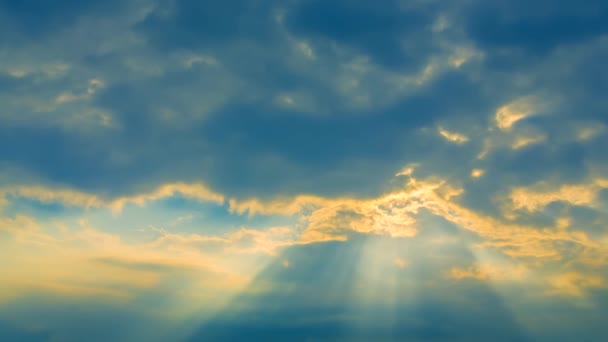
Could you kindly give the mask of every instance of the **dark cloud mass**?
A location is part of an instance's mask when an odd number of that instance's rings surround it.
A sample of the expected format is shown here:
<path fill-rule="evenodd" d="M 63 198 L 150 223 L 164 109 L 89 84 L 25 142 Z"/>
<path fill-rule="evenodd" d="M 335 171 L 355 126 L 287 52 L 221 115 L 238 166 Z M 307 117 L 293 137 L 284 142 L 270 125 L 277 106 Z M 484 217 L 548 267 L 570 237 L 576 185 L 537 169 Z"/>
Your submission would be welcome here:
<path fill-rule="evenodd" d="M 90 99 L 110 114 L 116 127 L 88 136 L 73 137 L 54 128 L 10 127 L 12 133 L 2 134 L 5 147 L 15 144 L 39 150 L 26 153 L 7 151 L 5 160 L 18 163 L 52 181 L 90 189 L 101 188 L 129 191 L 130 185 L 149 184 L 176 176 L 216 182 L 220 190 L 234 192 L 229 183 L 253 192 L 286 188 L 304 176 L 290 173 L 312 167 L 305 177 L 317 177 L 321 185 L 330 174 L 342 174 L 358 183 L 382 184 L 401 165 L 419 160 L 439 147 L 421 146 L 417 129 L 434 127 L 441 119 L 459 117 L 470 122 L 487 123 L 498 106 L 541 85 L 550 87 L 552 98 L 572 97 L 572 101 L 553 109 L 558 116 L 566 108 L 565 116 L 584 115 L 603 121 L 603 105 L 591 103 L 586 87 L 599 95 L 604 79 L 599 58 L 579 65 L 579 58 L 556 55 L 555 59 L 581 69 L 574 84 L 564 84 L 550 74 L 561 72 L 553 57 L 555 49 L 575 43 L 595 45 L 602 32 L 602 4 L 593 4 L 574 11 L 570 3 L 550 7 L 546 14 L 535 3 L 526 13 L 518 2 L 441 7 L 438 3 L 388 3 L 381 6 L 364 1 L 326 3 L 311 1 L 296 2 L 292 7 L 268 2 L 230 2 L 223 5 L 189 1 L 169 1 L 146 5 L 151 9 L 132 26 L 133 32 L 153 48 L 151 72 L 127 70 L 134 75 L 127 79 L 103 71 L 126 63 L 147 50 L 116 46 L 113 55 L 126 48 L 124 56 L 82 65 L 108 83 Z M 339 68 L 349 59 L 362 54 L 372 57 L 362 77 L 351 76 L 359 90 L 351 96 L 374 96 L 372 86 L 395 92 L 395 83 L 366 84 L 366 77 L 387 67 L 386 72 L 401 70 L 405 75 L 419 73 L 430 59 L 445 55 L 444 37 L 454 37 L 452 44 L 472 44 L 482 50 L 489 62 L 505 49 L 521 51 L 534 59 L 540 49 L 543 55 L 534 65 L 548 65 L 536 73 L 525 67 L 528 86 L 513 84 L 506 74 L 496 74 L 491 65 L 472 62 L 457 70 L 443 72 L 395 100 L 360 109 L 354 116 L 341 103 L 354 101 L 344 94 L 343 86 L 328 84 L 319 68 L 324 61 Z M 24 20 L 36 15 L 49 19 L 66 7 L 65 15 L 84 15 L 95 10 L 95 5 L 61 3 L 50 8 L 7 2 L 5 12 Z M 548 152 L 546 144 L 507 162 L 513 167 L 541 158 L 584 158 L 577 150 Z M 291 40 L 300 38 L 310 41 L 312 49 L 320 48 L 316 61 L 294 64 L 286 53 Z M 216 59 L 220 66 L 184 69 L 163 57 L 181 54 L 204 53 Z M 324 114 L 320 116 L 288 108 L 276 106 L 281 94 L 301 92 Z M 239 178 L 247 177 L 247 171 L 266 167 L 255 164 L 266 158 L 279 161 L 263 171 L 273 173 L 271 184 L 228 177 L 238 167 Z M 379 175 L 360 174 L 348 163 L 372 163 L 378 165 Z M 353 192 L 352 183 L 333 189 L 325 185 L 308 191 Z M 443 34 L 431 32 L 442 15 L 449 23 Z M 556 167 L 552 162 L 537 163 L 539 175 Z M 324 49 L 325 40 L 335 42 L 340 54 Z M 173 113 L 177 115 L 169 124 L 160 113 Z M 45 21 L 33 21 L 27 27 L 44 27 Z M 24 82 L 28 79 L 4 77 L 9 82 Z M 174 121 L 190 121 L 176 129 Z M 156 152 L 168 156 L 159 161 Z M 468 15 L 452 18 L 463 10 Z M 279 23 L 274 17 L 285 12 Z M 586 70 L 596 64 L 596 73 Z M 593 55 L 592 51 L 583 54 L 583 59 Z M 581 162 L 568 163 L 576 169 Z M 114 162 L 122 156 L 124 164 Z"/>
<path fill-rule="evenodd" d="M 358 50 L 372 57 L 375 62 L 390 68 L 408 68 L 413 69 L 423 65 L 424 58 L 434 51 L 430 33 L 431 26 L 434 19 L 431 10 L 425 6 L 406 8 L 398 1 L 388 1 L 379 6 L 373 3 L 365 1 L 335 1 L 330 4 L 322 1 L 302 1 L 289 11 L 286 20 L 287 27 L 295 34 L 306 37 L 321 37 Z"/>

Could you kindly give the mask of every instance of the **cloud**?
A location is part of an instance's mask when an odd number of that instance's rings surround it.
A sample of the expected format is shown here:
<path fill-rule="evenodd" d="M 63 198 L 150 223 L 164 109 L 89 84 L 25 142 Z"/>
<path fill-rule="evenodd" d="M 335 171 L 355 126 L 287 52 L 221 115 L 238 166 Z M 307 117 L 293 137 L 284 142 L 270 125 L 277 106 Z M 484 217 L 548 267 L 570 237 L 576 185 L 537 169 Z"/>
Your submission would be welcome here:
<path fill-rule="evenodd" d="M 491 58 L 505 63 L 508 57 L 520 57 L 510 63 L 536 61 L 536 56 L 544 56 L 561 47 L 567 47 L 586 42 L 605 33 L 608 28 L 602 20 L 606 15 L 606 6 L 600 1 L 594 1 L 583 7 L 579 6 L 575 1 L 565 0 L 557 4 L 544 1 L 528 7 L 528 11 L 524 13 L 520 9 L 527 4 L 523 1 L 501 1 L 490 4 L 482 2 L 474 2 L 465 23 L 469 36 L 479 44 L 491 53 Z M 559 5 L 554 7 L 549 5 Z"/>
<path fill-rule="evenodd" d="M 18 33 L 24 34 L 28 38 L 34 38 L 46 34 L 50 34 L 75 24 L 82 16 L 101 15 L 108 15 L 122 7 L 120 2 L 110 1 L 104 4 L 82 3 L 71 0 L 62 0 L 52 4 L 47 4 L 41 5 L 35 2 L 27 0 L 18 4 L 11 1 L 2 1 L 0 4 L 0 10 L 3 16 L 8 16 L 8 25 L 16 28 Z"/>
<path fill-rule="evenodd" d="M 70 22 L 71 30 L 52 31 L 52 37 L 39 37 L 44 43 L 23 46 L 8 53 L 6 61 L 21 61 L 16 67 L 35 79 L 40 72 L 33 69 L 41 65 L 68 65 L 60 77 L 40 83 L 24 76 L 8 104 L 20 97 L 44 107 L 49 115 L 34 112 L 20 101 L 5 111 L 12 123 L 3 136 L 3 146 L 20 144 L 19 152 L 6 150 L 6 160 L 37 174 L 44 180 L 88 192 L 104 191 L 122 196 L 175 181 L 202 182 L 231 195 L 270 193 L 289 188 L 293 195 L 313 186 L 315 192 L 347 193 L 354 184 L 369 184 L 367 193 L 376 192 L 397 167 L 403 164 L 402 155 L 412 153 L 400 142 L 405 131 L 410 131 L 446 112 L 442 105 L 435 104 L 433 88 L 447 89 L 458 83 L 460 94 L 445 91 L 445 106 L 469 106 L 459 100 L 476 88 L 463 73 L 455 71 L 475 61 L 475 51 L 463 41 L 419 52 L 405 47 L 401 53 L 421 62 L 414 68 L 392 68 L 388 57 L 379 57 L 371 42 L 379 39 L 407 42 L 395 34 L 391 37 L 378 32 L 365 44 L 347 39 L 334 48 L 325 40 L 323 32 L 313 33 L 298 24 L 300 19 L 315 13 L 309 7 L 366 17 L 368 5 L 360 3 L 350 9 L 347 3 L 334 4 L 335 10 L 320 4 L 301 2 L 292 7 L 277 3 L 251 5 L 241 1 L 227 6 L 194 4 L 191 0 L 165 3 L 135 1 L 125 6 L 108 25 L 104 14 L 101 18 Z M 375 9 L 380 17 L 388 13 L 409 37 L 423 42 L 431 32 L 416 33 L 418 27 L 409 21 L 407 25 L 397 18 L 415 19 L 420 14 L 428 24 L 434 20 L 434 13 L 422 3 L 404 9 L 397 1 L 385 9 Z M 244 17 L 233 19 L 232 26 L 210 20 L 203 25 L 191 17 L 240 12 Z M 368 136 L 384 136 L 383 140 L 370 145 L 357 138 L 362 131 Z M 275 102 L 284 95 L 294 101 L 289 113 Z M 303 41 L 315 54 L 314 61 L 302 54 Z M 426 119 L 401 112 L 433 111 Z M 103 86 L 89 92 L 91 80 L 103 81 Z M 386 167 L 352 167 L 374 162 Z M 284 13 L 283 24 L 276 22 L 277 13 Z M 266 126 L 276 134 L 265 139 Z M 52 156 L 57 162 L 50 165 L 44 155 Z M 45 152 L 42 156 L 34 150 L 45 145 Z M 160 160 L 154 157 L 156 153 L 166 156 Z M 82 8 L 80 14 L 86 14 L 89 8 Z M 306 137 L 317 136 L 318 143 Z M 243 32 L 251 33 L 244 41 Z"/>
<path fill-rule="evenodd" d="M 158 230 L 160 236 L 150 244 L 156 246 L 183 248 L 205 249 L 208 248 L 213 251 L 213 245 L 221 247 L 218 251 L 225 251 L 226 253 L 247 254 L 266 254 L 274 256 L 282 248 L 293 245 L 297 242 L 297 231 L 290 227 L 270 227 L 263 230 L 253 229 L 242 227 L 235 231 L 224 234 L 220 236 L 210 236 L 198 234 L 182 234 L 170 233 L 163 229 Z"/>
<path fill-rule="evenodd" d="M 552 188 L 547 184 L 538 184 L 529 188 L 520 187 L 512 190 L 509 197 L 515 210 L 519 210 L 536 211 L 541 210 L 548 205 L 554 202 L 565 202 L 571 205 L 586 206 L 595 206 L 600 191 L 606 187 L 605 181 L 600 179 L 587 184 L 571 185 L 567 184 Z"/>
<path fill-rule="evenodd" d="M 154 191 L 150 193 L 116 199 L 109 204 L 112 210 L 120 212 L 126 203 L 134 203 L 140 205 L 144 205 L 146 202 L 174 196 L 178 194 L 184 197 L 200 201 L 205 201 L 214 202 L 221 205 L 224 201 L 224 196 L 211 190 L 204 185 L 199 183 L 200 184 L 173 183 L 175 184 L 166 184 L 159 187 Z"/>
<path fill-rule="evenodd" d="M 438 130 L 440 135 L 447 140 L 451 142 L 453 142 L 457 144 L 461 144 L 465 143 L 469 141 L 468 137 L 462 134 L 448 131 L 441 127 L 439 127 Z"/>
<path fill-rule="evenodd" d="M 584 257 L 581 252 L 569 255 L 565 246 L 578 245 L 584 250 L 594 250 L 601 254 L 606 253 L 599 243 L 586 234 L 584 230 L 564 230 L 562 225 L 539 227 L 516 224 L 481 214 L 458 204 L 457 200 L 462 190 L 452 187 L 444 181 L 422 181 L 411 177 L 408 185 L 403 189 L 372 199 L 331 199 L 298 197 L 288 200 L 264 202 L 256 200 L 251 200 L 241 203 L 241 210 L 251 209 L 256 213 L 280 213 L 284 215 L 302 214 L 303 229 L 299 241 L 306 243 L 329 241 L 346 241 L 354 232 L 358 233 L 396 237 L 415 238 L 425 228 L 420 226 L 419 217 L 422 210 L 427 211 L 452 223 L 461 229 L 476 234 L 481 240 L 478 246 L 492 250 L 497 250 L 504 255 L 521 260 L 521 265 L 526 265 L 528 258 L 535 258 L 553 260 L 577 260 Z M 564 200 L 582 204 L 591 204 L 591 196 L 600 188 L 571 188 L 566 187 L 556 193 L 534 195 L 520 190 L 514 191 L 512 197 L 516 208 L 540 208 L 556 200 Z M 578 197 L 569 196 L 573 192 L 580 195 L 580 203 Z M 495 278 L 497 271 L 490 271 Z M 232 208 L 238 207 L 236 200 Z"/>
<path fill-rule="evenodd" d="M 511 146 L 515 150 L 523 148 L 530 145 L 539 143 L 544 141 L 546 137 L 542 136 L 530 137 L 525 137 L 521 136 L 523 137 L 517 137 L 516 139 Z"/>
<path fill-rule="evenodd" d="M 495 114 L 495 118 L 497 127 L 502 130 L 508 130 L 512 128 L 515 123 L 538 112 L 540 108 L 539 107 L 538 100 L 533 97 L 523 97 L 515 100 L 498 108 Z"/>
<path fill-rule="evenodd" d="M 423 41 L 422 37 L 431 35 L 430 31 L 424 32 L 433 19 L 431 14 L 422 4 L 417 8 L 413 6 L 409 8 L 400 5 L 399 1 L 390 1 L 379 9 L 363 1 L 352 2 L 338 1 L 329 5 L 321 1 L 309 1 L 299 3 L 292 9 L 288 11 L 285 20 L 287 28 L 298 35 L 311 35 L 330 40 L 358 50 L 373 57 L 378 63 L 392 67 L 399 67 L 417 65 L 421 65 L 420 54 L 409 53 L 406 43 L 408 38 L 419 40 L 418 50 L 429 53 L 432 49 L 428 42 Z M 333 22 L 326 22 L 325 17 L 335 18 Z"/>
<path fill-rule="evenodd" d="M 109 200 L 105 199 L 98 195 L 85 193 L 69 189 L 53 188 L 41 186 L 28 186 L 28 185 L 9 187 L 4 189 L 0 188 L 0 193 L 4 199 L 11 196 L 16 197 L 37 200 L 44 203 L 58 203 L 68 206 L 74 206 L 84 208 L 98 208 L 103 207 L 110 208 L 115 214 L 119 214 L 126 204 L 135 204 L 143 207 L 147 202 L 154 201 L 175 196 L 182 196 L 189 199 L 205 202 L 213 202 L 219 204 L 224 203 L 224 196 L 211 190 L 204 185 L 199 183 L 192 184 L 182 183 L 174 183 L 161 185 L 154 191 L 133 196 L 121 197 Z"/>
<path fill-rule="evenodd" d="M 242 254 L 274 256 L 290 246 L 313 244 L 329 241 L 349 241 L 357 234 L 415 239 L 428 228 L 421 226 L 421 213 L 427 212 L 453 223 L 460 229 L 473 233 L 481 239 L 477 244 L 484 250 L 495 251 L 519 261 L 508 270 L 488 263 L 482 270 L 453 268 L 450 276 L 458 279 L 470 277 L 482 280 L 501 280 L 519 274 L 521 270 L 531 267 L 530 258 L 544 259 L 551 263 L 566 260 L 570 262 L 584 262 L 590 252 L 606 255 L 607 251 L 582 231 L 566 229 L 559 222 L 553 227 L 540 228 L 510 223 L 477 213 L 458 204 L 457 200 L 462 191 L 441 180 L 419 180 L 410 175 L 407 187 L 372 199 L 332 198 L 306 196 L 270 201 L 252 199 L 241 201 L 232 199 L 228 210 L 253 215 L 285 215 L 299 218 L 299 223 L 291 227 L 271 227 L 260 230 L 244 228 L 218 235 L 172 233 L 163 229 L 155 229 L 156 235 L 151 242 L 131 246 L 122 242 L 121 238 L 89 227 L 83 222 L 84 228 L 73 232 L 67 231 L 63 237 L 45 233 L 33 219 L 22 216 L 8 220 L 3 227 L 21 243 L 38 245 L 48 250 L 61 246 L 72 248 L 82 248 L 99 258 L 116 257 L 130 263 L 168 265 L 190 265 L 200 261 L 201 265 L 214 265 L 219 255 L 230 256 L 229 261 Z M 113 287 L 82 287 L 83 278 L 62 278 L 68 275 L 53 275 L 56 285 L 49 281 L 47 290 L 71 293 L 92 293 L 112 295 Z M 516 208 L 540 208 L 563 197 L 572 202 L 571 188 L 565 187 L 554 194 L 520 194 L 522 198 L 534 202 Z M 148 199 L 161 198 L 181 189 L 168 187 L 151 195 L 135 197 Z M 201 188 L 195 187 L 186 192 L 192 200 L 200 200 Z M 132 273 L 122 275 L 113 271 L 104 278 L 116 277 L 127 282 Z M 128 292 L 116 292 L 115 296 L 128 298 Z M 86 270 L 88 258 L 78 261 Z M 62 198 L 58 195 L 43 197 L 47 200 Z M 224 262 L 222 267 L 233 268 L 233 264 Z M 579 253 L 572 247 L 564 248 L 572 245 L 581 247 Z M 144 280 L 143 276 L 133 275 L 134 279 Z M 592 187 L 590 194 L 601 189 Z M 585 199 L 581 204 L 592 203 Z M 97 286 L 104 284 L 96 281 Z"/>
<path fill-rule="evenodd" d="M 593 127 L 586 127 L 578 129 L 577 138 L 580 140 L 585 141 L 593 138 L 605 132 L 605 127 L 600 124 Z"/>
<path fill-rule="evenodd" d="M 46 203 L 58 202 L 68 206 L 76 206 L 85 208 L 96 207 L 100 207 L 104 205 L 104 201 L 96 196 L 69 189 L 53 189 L 40 186 L 24 186 L 20 187 L 6 188 L 1 191 L 4 198 L 8 196 L 12 196 L 33 199 Z"/>
<path fill-rule="evenodd" d="M 143 293 L 161 288 L 168 290 L 183 287 L 183 296 L 195 296 L 199 288 L 189 288 L 199 286 L 214 290 L 216 301 L 207 303 L 217 305 L 221 302 L 220 294 L 226 297 L 246 284 L 247 278 L 243 269 L 235 269 L 233 264 L 221 260 L 222 252 L 206 253 L 198 245 L 211 245 L 218 242 L 226 244 L 226 253 L 269 253 L 273 247 L 263 244 L 274 240 L 265 240 L 246 230 L 236 232 L 227 239 L 194 235 L 162 234 L 150 242 L 127 242 L 119 235 L 106 233 L 82 223 L 80 227 L 66 227 L 57 234 L 47 224 L 41 225 L 33 219 L 25 216 L 19 216 L 13 219 L 1 219 L 0 231 L 10 234 L 1 240 L 4 255 L 12 259 L 7 265 L 8 270 L 1 277 L 5 287 L 0 294 L 2 300 L 17 299 L 37 291 L 67 298 L 105 297 L 118 303 L 129 302 L 134 304 Z M 186 284 L 173 283 L 172 277 L 186 277 Z M 183 311 L 195 309 L 189 304 Z M 246 234 L 254 235 L 254 239 L 248 240 Z M 274 237 L 272 228 L 268 234 Z"/>
<path fill-rule="evenodd" d="M 573 272 L 558 275 L 551 279 L 552 288 L 548 292 L 549 294 L 554 295 L 580 297 L 584 295 L 587 290 L 595 288 L 606 287 L 608 286 L 603 278 L 590 274 L 584 274 Z"/>
<path fill-rule="evenodd" d="M 482 266 L 471 266 L 465 269 L 455 267 L 450 270 L 449 278 L 459 280 L 470 278 L 480 281 L 521 281 L 525 279 L 529 276 L 529 271 L 526 267 L 522 265 L 507 267 L 500 265 L 484 265 Z"/>
<path fill-rule="evenodd" d="M 473 178 L 479 178 L 483 176 L 485 172 L 485 170 L 481 169 L 472 169 L 471 172 L 470 176 Z"/>
<path fill-rule="evenodd" d="M 235 1 L 214 3 L 191 0 L 136 0 L 96 3 L 62 0 L 42 4 L 0 0 L 0 239 L 5 272 L 4 304 L 57 294 L 59 301 L 83 303 L 106 297 L 118 314 L 126 305 L 147 313 L 165 311 L 170 316 L 203 301 L 217 308 L 239 291 L 261 297 L 238 296 L 236 307 L 264 305 L 256 318 L 261 336 L 249 325 L 247 338 L 275 335 L 287 339 L 311 318 L 320 330 L 311 337 L 329 337 L 364 321 L 379 325 L 362 327 L 371 339 L 493 339 L 492 328 L 514 333 L 513 339 L 524 339 L 516 322 L 523 322 L 532 339 L 581 338 L 584 334 L 549 337 L 545 331 L 581 331 L 585 325 L 572 316 L 553 330 L 547 328 L 557 312 L 582 312 L 580 320 L 604 316 L 607 255 L 605 229 L 608 160 L 605 151 L 608 82 L 606 1 L 478 1 L 455 2 L 390 0 L 379 6 L 369 1 Z M 49 338 L 86 340 L 49 329 Z M 322 299 L 334 307 L 310 307 Z M 276 322 L 286 322 L 283 330 L 276 331 Z M 411 292 L 421 300 L 408 302 Z"/>

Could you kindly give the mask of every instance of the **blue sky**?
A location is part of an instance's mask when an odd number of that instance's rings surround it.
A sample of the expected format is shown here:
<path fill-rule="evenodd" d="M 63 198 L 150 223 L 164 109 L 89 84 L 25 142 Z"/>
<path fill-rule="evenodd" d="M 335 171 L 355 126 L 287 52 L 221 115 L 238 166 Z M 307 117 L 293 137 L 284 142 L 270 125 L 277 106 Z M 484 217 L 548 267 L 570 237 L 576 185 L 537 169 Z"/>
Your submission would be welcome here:
<path fill-rule="evenodd" d="M 608 339 L 608 295 L 608 121 L 608 3 L 599 1 L 364 0 L 239 0 L 221 1 L 179 0 L 75 1 L 0 0 L 0 268 L 0 340 L 51 341 L 155 341 L 264 340 L 559 341 Z"/>

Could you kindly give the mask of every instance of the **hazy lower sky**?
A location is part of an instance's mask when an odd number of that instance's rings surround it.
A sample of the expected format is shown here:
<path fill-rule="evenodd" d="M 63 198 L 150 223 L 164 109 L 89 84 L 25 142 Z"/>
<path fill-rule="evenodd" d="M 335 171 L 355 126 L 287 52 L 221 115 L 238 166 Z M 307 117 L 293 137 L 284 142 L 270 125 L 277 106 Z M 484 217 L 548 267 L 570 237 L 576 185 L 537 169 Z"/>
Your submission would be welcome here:
<path fill-rule="evenodd" d="M 604 0 L 223 0 L 0 0 L 0 341 L 607 341 L 608 335 L 608 2 Z"/>

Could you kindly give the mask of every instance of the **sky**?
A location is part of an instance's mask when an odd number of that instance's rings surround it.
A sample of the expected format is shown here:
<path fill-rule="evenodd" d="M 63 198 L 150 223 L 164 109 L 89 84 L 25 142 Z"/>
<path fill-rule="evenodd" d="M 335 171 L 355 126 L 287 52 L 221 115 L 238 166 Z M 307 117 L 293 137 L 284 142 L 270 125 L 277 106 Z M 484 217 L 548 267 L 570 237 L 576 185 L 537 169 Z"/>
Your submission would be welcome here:
<path fill-rule="evenodd" d="M 608 335 L 608 2 L 601 0 L 383 0 L 106 0 L 0 0 L 0 341 L 607 341 Z"/>

